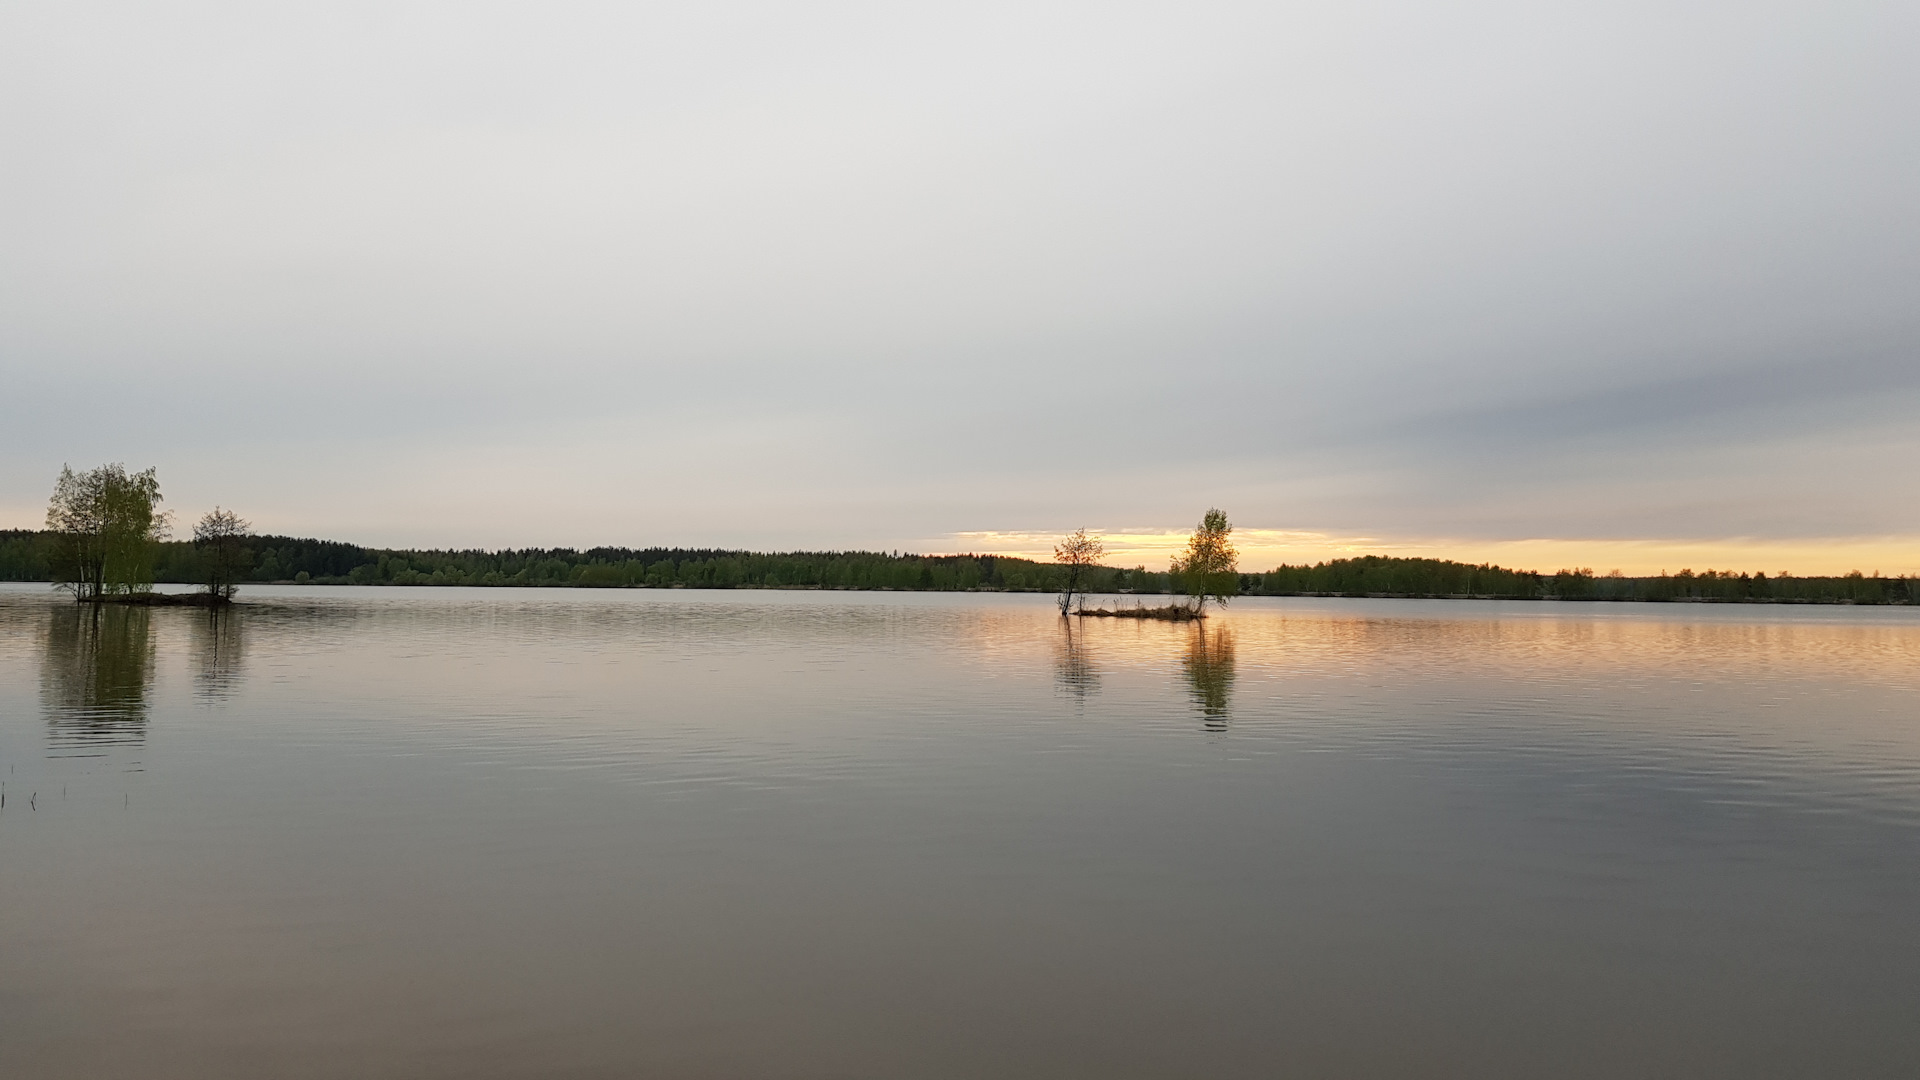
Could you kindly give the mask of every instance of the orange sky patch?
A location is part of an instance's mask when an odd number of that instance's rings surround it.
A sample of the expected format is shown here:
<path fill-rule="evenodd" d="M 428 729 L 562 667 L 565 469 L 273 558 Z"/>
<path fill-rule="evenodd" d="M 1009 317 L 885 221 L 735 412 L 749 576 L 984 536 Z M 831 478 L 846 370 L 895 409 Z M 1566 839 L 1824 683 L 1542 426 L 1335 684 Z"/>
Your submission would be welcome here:
<path fill-rule="evenodd" d="M 1706 569 L 1809 575 L 1845 574 L 1854 570 L 1891 575 L 1920 574 L 1920 537 L 1902 536 L 1784 540 L 1740 539 L 1571 539 L 1475 540 L 1471 539 L 1344 536 L 1312 531 L 1239 528 L 1233 533 L 1243 571 L 1261 571 L 1284 563 L 1297 565 L 1365 555 L 1436 558 L 1551 572 L 1564 568 L 1586 567 L 1602 575 L 1616 569 L 1633 576 Z M 1164 569 L 1170 557 L 1185 546 L 1187 531 L 1139 529 L 1088 530 L 1102 534 L 1108 550 L 1107 565 Z M 947 550 L 1014 555 L 1050 561 L 1057 535 L 1037 532 L 981 531 L 955 534 L 932 546 Z"/>

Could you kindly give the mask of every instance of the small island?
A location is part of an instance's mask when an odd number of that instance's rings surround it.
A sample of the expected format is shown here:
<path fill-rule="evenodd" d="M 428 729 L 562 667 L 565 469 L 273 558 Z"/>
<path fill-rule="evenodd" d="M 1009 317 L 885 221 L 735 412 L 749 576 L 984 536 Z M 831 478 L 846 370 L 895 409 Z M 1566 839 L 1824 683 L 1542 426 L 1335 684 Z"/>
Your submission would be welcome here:
<path fill-rule="evenodd" d="M 154 592 L 156 552 L 170 530 L 170 514 L 158 510 L 162 501 L 155 467 L 131 474 L 117 462 L 77 473 L 63 466 L 46 517 L 52 545 L 47 559 L 56 583 L 82 603 L 219 608 L 230 605 L 252 556 L 245 543 L 252 530 L 233 512 L 216 506 L 193 526 L 194 575 L 205 590 L 189 593 Z"/>
<path fill-rule="evenodd" d="M 1134 607 L 1119 606 L 1112 608 L 1080 608 L 1071 613 L 1077 617 L 1103 617 L 1176 621 L 1200 620 L 1206 618 L 1205 613 L 1194 607 L 1183 604 L 1174 604 L 1152 607 L 1140 605 L 1136 602 Z"/>
<path fill-rule="evenodd" d="M 1103 540 L 1080 529 L 1055 546 L 1056 561 L 1065 571 L 1058 602 L 1062 615 L 1180 621 L 1204 620 L 1209 599 L 1224 605 L 1241 591 L 1237 567 L 1238 553 L 1231 541 L 1232 527 L 1223 511 L 1210 507 L 1191 536 L 1184 552 L 1173 558 L 1168 575 L 1182 586 L 1189 602 L 1150 607 L 1140 604 L 1090 609 L 1085 606 L 1084 582 L 1106 552 Z M 1076 593 L 1081 601 L 1078 609 L 1073 609 Z"/>

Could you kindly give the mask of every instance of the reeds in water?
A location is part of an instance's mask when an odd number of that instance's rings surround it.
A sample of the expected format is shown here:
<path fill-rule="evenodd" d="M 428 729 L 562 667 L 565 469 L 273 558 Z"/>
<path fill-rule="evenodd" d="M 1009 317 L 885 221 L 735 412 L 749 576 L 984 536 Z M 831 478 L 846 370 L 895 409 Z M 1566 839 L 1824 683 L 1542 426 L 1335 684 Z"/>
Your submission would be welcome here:
<path fill-rule="evenodd" d="M 1145 607 L 1136 600 L 1133 607 L 1123 607 L 1090 609 L 1083 607 L 1075 611 L 1076 615 L 1086 617 L 1109 617 L 1164 620 L 1169 621 L 1188 621 L 1206 619 L 1206 613 L 1184 604 L 1170 604 L 1160 607 Z"/>

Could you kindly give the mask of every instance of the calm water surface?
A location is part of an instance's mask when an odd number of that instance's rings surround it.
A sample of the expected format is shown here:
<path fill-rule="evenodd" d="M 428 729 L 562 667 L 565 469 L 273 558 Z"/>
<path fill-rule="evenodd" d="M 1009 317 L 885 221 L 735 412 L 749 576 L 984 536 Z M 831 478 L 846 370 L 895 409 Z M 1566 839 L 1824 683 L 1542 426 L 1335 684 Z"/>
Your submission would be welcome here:
<path fill-rule="evenodd" d="M 182 610 L 78 612 L 35 585 L 0 589 L 0 1072 L 10 1077 L 616 1077 L 1920 1076 L 1920 611 L 1245 599 L 1205 627 L 1060 620 L 1043 596 L 258 588 L 229 616 Z"/>

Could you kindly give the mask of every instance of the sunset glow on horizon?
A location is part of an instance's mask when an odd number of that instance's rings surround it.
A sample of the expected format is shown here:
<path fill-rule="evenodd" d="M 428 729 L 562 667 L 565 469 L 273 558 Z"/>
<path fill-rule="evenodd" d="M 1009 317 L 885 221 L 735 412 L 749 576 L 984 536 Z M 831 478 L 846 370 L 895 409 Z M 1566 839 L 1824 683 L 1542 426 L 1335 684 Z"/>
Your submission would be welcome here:
<path fill-rule="evenodd" d="M 1724 539 L 1720 540 L 1527 539 L 1509 540 L 1343 536 L 1307 531 L 1235 528 L 1234 536 L 1243 573 L 1263 572 L 1279 565 L 1302 565 L 1366 556 L 1438 559 L 1552 573 L 1562 569 L 1586 568 L 1603 575 L 1616 570 L 1629 576 L 1651 576 L 1684 570 L 1828 576 L 1855 572 L 1900 576 L 1920 574 L 1920 537 L 1849 537 L 1797 540 Z M 1122 529 L 1109 532 L 1088 529 L 1102 537 L 1107 549 L 1106 565 L 1161 570 L 1186 543 L 1188 532 L 1173 530 Z M 1043 533 L 982 531 L 955 534 L 941 550 L 1004 555 L 1050 561 L 1057 536 Z"/>

